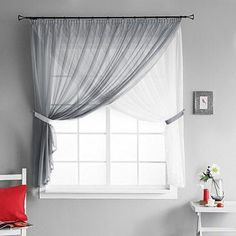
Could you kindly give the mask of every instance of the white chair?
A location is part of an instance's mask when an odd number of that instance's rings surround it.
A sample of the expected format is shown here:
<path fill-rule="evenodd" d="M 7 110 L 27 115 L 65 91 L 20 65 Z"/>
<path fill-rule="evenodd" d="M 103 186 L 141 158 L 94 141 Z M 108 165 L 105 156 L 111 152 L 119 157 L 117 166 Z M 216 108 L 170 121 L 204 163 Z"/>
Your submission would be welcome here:
<path fill-rule="evenodd" d="M 27 173 L 26 168 L 23 168 L 21 174 L 16 174 L 0 175 L 0 181 L 12 181 L 16 180 L 21 181 L 22 184 L 25 185 L 26 185 L 27 181 Z M 0 230 L 0 236 L 16 235 L 25 236 L 26 236 L 26 232 L 27 228 L 23 228 L 21 229 L 8 229 Z M 25 210 L 26 208 L 26 199 L 25 201 Z"/>

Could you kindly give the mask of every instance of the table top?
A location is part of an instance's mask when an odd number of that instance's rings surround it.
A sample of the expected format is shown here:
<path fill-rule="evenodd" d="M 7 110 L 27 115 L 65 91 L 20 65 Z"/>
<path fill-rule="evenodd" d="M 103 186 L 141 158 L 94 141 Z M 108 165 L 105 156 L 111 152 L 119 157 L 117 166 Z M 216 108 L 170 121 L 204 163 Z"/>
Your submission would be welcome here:
<path fill-rule="evenodd" d="M 199 202 L 197 202 L 191 201 L 190 204 L 193 211 L 197 213 L 208 213 L 224 213 L 235 212 L 236 214 L 236 201 L 224 201 L 224 206 L 223 208 L 215 207 L 207 207 L 203 205 L 200 205 Z"/>

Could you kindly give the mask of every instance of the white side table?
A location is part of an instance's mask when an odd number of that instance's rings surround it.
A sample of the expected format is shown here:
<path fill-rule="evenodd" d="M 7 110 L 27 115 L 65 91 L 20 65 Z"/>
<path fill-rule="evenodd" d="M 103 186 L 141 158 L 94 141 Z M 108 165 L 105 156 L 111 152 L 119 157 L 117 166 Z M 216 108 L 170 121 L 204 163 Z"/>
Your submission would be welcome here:
<path fill-rule="evenodd" d="M 202 226 L 201 215 L 203 213 L 236 213 L 236 201 L 226 201 L 224 202 L 224 206 L 223 208 L 213 207 L 206 207 L 201 205 L 197 202 L 193 202 L 191 201 L 190 203 L 192 210 L 196 213 L 198 217 L 197 226 L 196 236 L 202 236 L 203 234 L 203 232 L 236 232 L 236 226 L 235 228 L 217 227 L 204 227 Z"/>

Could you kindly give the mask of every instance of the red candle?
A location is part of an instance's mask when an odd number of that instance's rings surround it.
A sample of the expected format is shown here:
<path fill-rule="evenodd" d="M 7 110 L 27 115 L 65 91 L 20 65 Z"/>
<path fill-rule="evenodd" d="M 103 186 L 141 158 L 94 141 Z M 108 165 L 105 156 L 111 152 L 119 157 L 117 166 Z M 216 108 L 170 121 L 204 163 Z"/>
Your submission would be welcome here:
<path fill-rule="evenodd" d="M 203 192 L 203 200 L 207 205 L 209 198 L 209 190 L 208 189 L 204 189 Z"/>

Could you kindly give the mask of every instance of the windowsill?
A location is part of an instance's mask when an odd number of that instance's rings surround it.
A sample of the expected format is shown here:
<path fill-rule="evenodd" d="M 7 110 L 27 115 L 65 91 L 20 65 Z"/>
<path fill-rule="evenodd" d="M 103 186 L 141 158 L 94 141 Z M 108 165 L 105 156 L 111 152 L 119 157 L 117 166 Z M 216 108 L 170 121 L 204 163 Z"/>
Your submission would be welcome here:
<path fill-rule="evenodd" d="M 177 188 L 172 186 L 144 186 L 138 187 L 134 186 L 118 187 L 108 187 L 110 188 L 102 187 L 88 187 L 66 186 L 50 186 L 45 189 L 41 189 L 40 194 L 40 199 L 177 199 Z"/>

